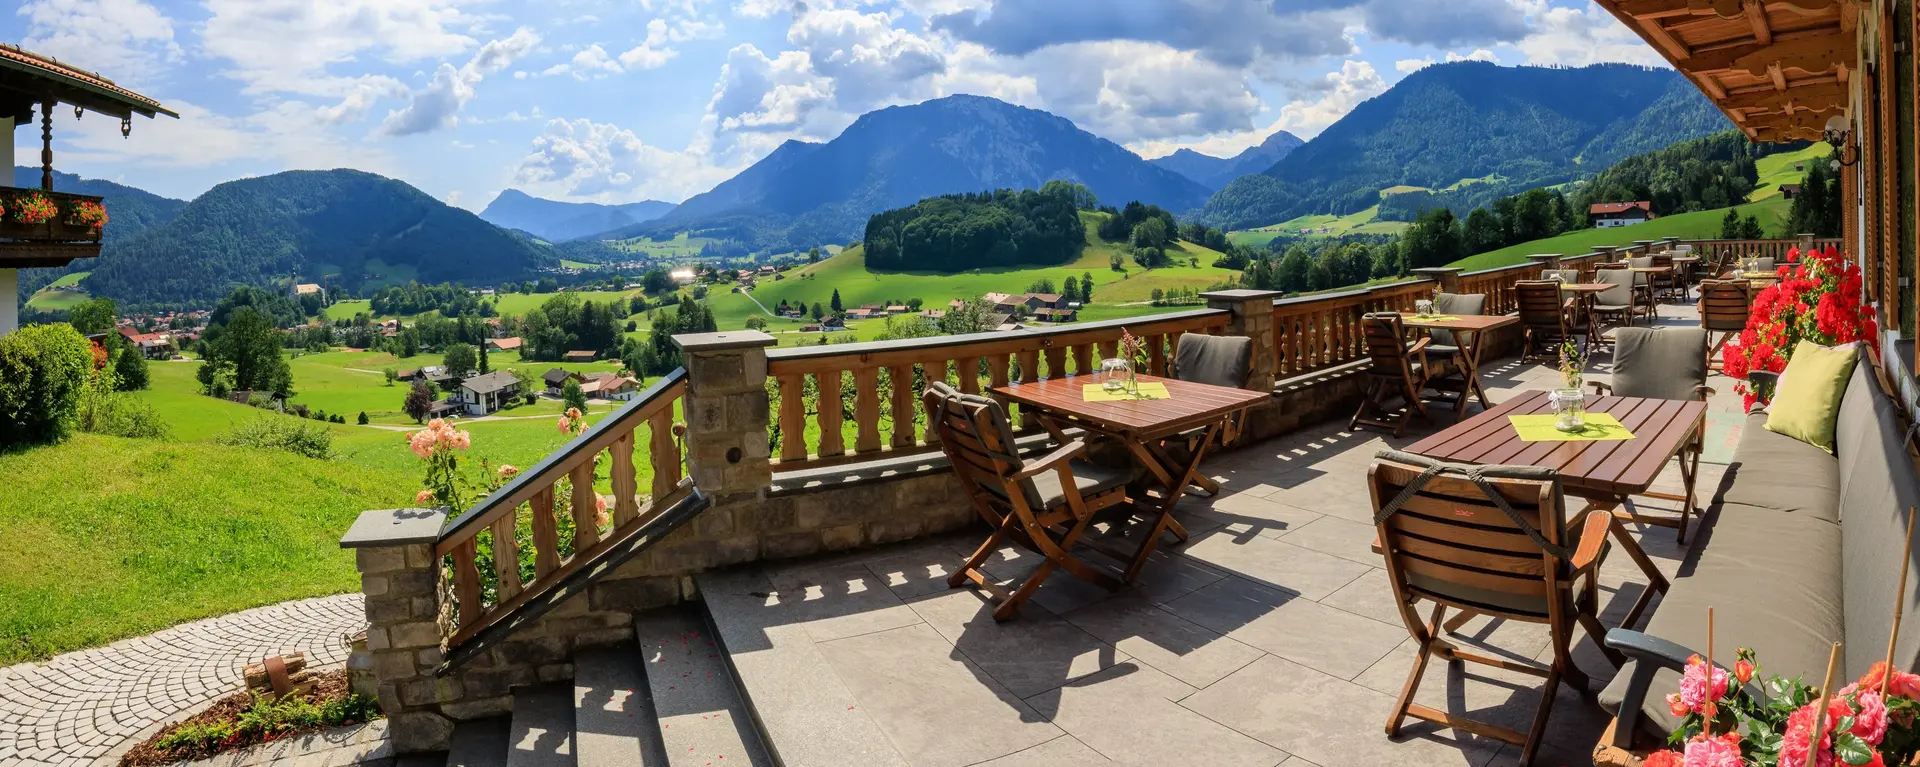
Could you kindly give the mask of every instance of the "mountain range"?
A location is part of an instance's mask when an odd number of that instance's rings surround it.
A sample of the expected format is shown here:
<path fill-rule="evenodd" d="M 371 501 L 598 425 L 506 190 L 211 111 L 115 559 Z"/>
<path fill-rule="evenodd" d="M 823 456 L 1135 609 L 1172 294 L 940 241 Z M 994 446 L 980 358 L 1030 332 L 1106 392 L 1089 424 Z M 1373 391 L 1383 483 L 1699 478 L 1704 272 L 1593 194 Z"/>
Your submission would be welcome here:
<path fill-rule="evenodd" d="M 504 228 L 521 230 L 551 242 L 558 242 L 625 227 L 660 217 L 674 208 L 675 204 L 653 200 L 615 205 L 558 201 L 530 196 L 518 189 L 505 189 L 479 213 L 480 218 Z"/>
<path fill-rule="evenodd" d="M 416 279 L 423 282 L 460 281 L 478 285 L 523 277 L 537 267 L 556 264 L 552 249 L 483 221 L 473 213 L 448 205 L 403 182 L 354 169 L 291 171 L 221 183 L 182 207 L 169 220 L 107 241 L 100 257 L 73 265 L 92 272 L 85 283 L 89 291 L 133 304 L 209 305 L 238 285 L 281 286 L 290 278 L 361 290 L 373 286 Z M 125 223 L 110 206 L 108 233 Z"/>
<path fill-rule="evenodd" d="M 1281 160 L 1306 142 L 1283 129 L 1267 137 L 1262 143 L 1249 148 L 1230 158 L 1220 158 L 1183 148 L 1167 156 L 1149 160 L 1153 164 L 1181 174 L 1213 190 L 1218 190 L 1234 179 L 1244 175 L 1262 172 Z"/>
<path fill-rule="evenodd" d="M 1010 188 L 1037 188 L 1049 180 L 1062 179 L 1085 184 L 1101 201 L 1118 206 L 1136 200 L 1181 211 L 1203 204 L 1211 190 L 1180 174 L 1149 163 L 1122 146 L 1084 131 L 1062 117 L 984 97 L 959 94 L 914 105 L 890 107 L 863 115 L 837 137 L 824 143 L 786 142 L 764 159 L 706 193 L 692 197 L 659 219 L 597 235 L 606 240 L 639 236 L 670 237 L 681 231 L 740 240 L 753 247 L 798 248 L 859 238 L 870 215 L 943 194 Z"/>
<path fill-rule="evenodd" d="M 1503 67 L 1484 62 L 1458 62 L 1427 67 L 1409 75 L 1381 95 L 1368 100 L 1265 171 L 1233 180 L 1207 201 L 1202 219 L 1224 229 L 1272 224 L 1307 214 L 1350 214 L 1381 203 L 1382 194 L 1444 192 L 1471 185 L 1484 199 L 1583 177 L 1627 156 L 1727 129 L 1731 123 L 1676 71 L 1605 63 L 1579 68 Z"/>

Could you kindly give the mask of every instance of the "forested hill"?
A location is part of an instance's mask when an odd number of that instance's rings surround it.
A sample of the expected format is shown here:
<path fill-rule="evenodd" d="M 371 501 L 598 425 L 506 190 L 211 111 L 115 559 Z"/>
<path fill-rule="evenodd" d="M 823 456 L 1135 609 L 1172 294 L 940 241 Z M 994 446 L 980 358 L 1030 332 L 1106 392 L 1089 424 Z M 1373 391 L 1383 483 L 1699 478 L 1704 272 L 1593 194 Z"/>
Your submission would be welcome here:
<path fill-rule="evenodd" d="M 744 241 L 755 247 L 790 245 L 802 248 L 823 242 L 843 242 L 859 237 L 870 215 L 940 195 L 1005 188 L 1034 189 L 1055 178 L 1085 184 L 1103 201 L 1139 200 L 1179 211 L 1203 204 L 1209 191 L 1192 180 L 1149 163 L 1123 147 L 1083 131 L 1064 118 L 985 97 L 957 95 L 908 106 L 891 107 L 863 115 L 838 137 L 824 144 L 788 143 L 765 159 L 707 193 L 691 198 L 658 220 L 600 236 L 614 239 L 642 234 L 671 236 L 680 230 Z"/>
<path fill-rule="evenodd" d="M 1590 174 L 1626 156 L 1727 129 L 1731 124 L 1685 79 L 1673 71 L 1610 63 L 1579 68 L 1503 67 L 1482 61 L 1433 65 L 1409 75 L 1385 93 L 1366 102 L 1262 174 L 1238 178 L 1208 200 L 1203 218 L 1216 226 L 1240 228 L 1270 224 L 1308 214 L 1358 212 L 1381 202 L 1381 191 L 1416 192 L 1474 185 L 1474 194 L 1487 200 L 1530 188 L 1561 183 Z"/>
<path fill-rule="evenodd" d="M 947 195 L 930 198 L 908 207 L 877 213 L 868 220 L 863 237 L 868 268 L 878 271 L 919 271 L 958 272 L 972 269 L 1063 264 L 1076 259 L 1087 240 L 1078 209 L 1092 205 L 1080 186 L 1055 180 L 1039 190 L 999 190 L 994 192 Z"/>
<path fill-rule="evenodd" d="M 325 171 L 292 171 L 220 184 L 184 206 L 171 221 L 109 245 L 90 264 L 89 291 L 133 304 L 210 305 L 237 285 L 283 288 L 290 277 L 360 290 L 383 283 L 462 281 L 473 284 L 523 276 L 533 267 L 554 263 L 551 253 L 404 183 L 361 171 L 341 169 Z"/>
<path fill-rule="evenodd" d="M 84 179 L 74 174 L 56 171 L 54 175 L 54 191 L 102 197 L 110 220 L 103 233 L 106 242 L 113 242 L 136 235 L 148 228 L 166 223 L 188 204 L 181 200 L 163 197 L 137 188 L 99 179 Z M 13 185 L 17 188 L 40 188 L 42 169 L 15 166 Z"/>

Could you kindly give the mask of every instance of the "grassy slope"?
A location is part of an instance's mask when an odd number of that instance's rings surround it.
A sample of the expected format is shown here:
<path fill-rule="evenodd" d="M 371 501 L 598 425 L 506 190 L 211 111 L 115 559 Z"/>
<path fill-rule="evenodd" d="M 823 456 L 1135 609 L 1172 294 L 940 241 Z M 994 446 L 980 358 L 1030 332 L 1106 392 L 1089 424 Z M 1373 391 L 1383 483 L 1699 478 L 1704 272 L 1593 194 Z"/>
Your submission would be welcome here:
<path fill-rule="evenodd" d="M 291 360 L 296 392 L 290 401 L 333 414 L 341 414 L 351 420 L 364 410 L 373 423 L 404 425 L 412 423 L 400 408 L 408 388 L 399 383 L 388 387 L 380 371 L 389 367 L 405 369 L 441 362 L 438 355 L 423 354 L 404 361 L 384 352 L 336 352 L 304 354 Z M 488 360 L 493 369 L 524 369 L 537 376 L 554 367 L 580 372 L 614 372 L 621 366 L 613 362 L 569 363 L 520 362 L 517 353 L 492 353 Z M 559 413 L 558 402 L 542 400 L 533 405 L 519 405 L 499 415 L 516 416 Z"/>
<path fill-rule="evenodd" d="M 36 292 L 29 299 L 26 304 L 27 308 L 40 311 L 64 311 L 69 310 L 90 299 L 90 294 L 85 290 L 77 287 L 91 272 L 77 272 L 65 275 Z M 68 290 L 59 290 L 59 288 L 73 288 Z"/>
<path fill-rule="evenodd" d="M 1321 215 L 1302 216 L 1282 223 L 1250 230 L 1229 233 L 1229 240 L 1241 246 L 1263 247 L 1276 236 L 1285 232 L 1297 232 L 1302 229 L 1319 229 L 1323 227 L 1330 229 L 1325 236 L 1335 236 L 1349 234 L 1397 234 L 1407 226 L 1407 222 L 1375 221 L 1378 210 L 1377 206 L 1345 216 Z"/>
<path fill-rule="evenodd" d="M 1522 263 L 1529 254 L 1557 253 L 1564 255 L 1577 255 L 1591 252 L 1596 245 L 1628 245 L 1637 240 L 1676 236 L 1691 239 L 1711 239 L 1718 238 L 1725 208 L 1673 215 L 1626 227 L 1578 230 L 1552 238 L 1532 241 L 1468 257 L 1450 264 L 1470 271 Z M 1770 199 L 1738 206 L 1741 216 L 1758 216 L 1767 237 L 1781 237 L 1791 202 L 1776 196 Z"/>
<path fill-rule="evenodd" d="M 1235 272 L 1211 266 L 1219 252 L 1183 241 L 1171 255 L 1184 265 L 1155 270 L 1141 270 L 1123 256 L 1126 272 L 1112 271 L 1108 259 L 1118 251 L 1115 245 L 1098 240 L 1095 230 L 1102 214 L 1082 213 L 1087 227 L 1088 246 L 1076 261 L 1061 266 L 982 270 L 953 274 L 925 272 L 878 273 L 866 271 L 863 248 L 853 248 L 820 263 L 786 273 L 786 279 L 761 284 L 751 295 L 771 310 L 781 301 L 827 304 L 837 288 L 846 307 L 919 297 L 927 307 L 937 308 L 956 298 L 971 298 L 987 292 L 1023 293 L 1034 280 L 1050 277 L 1058 287 L 1066 277 L 1090 273 L 1095 279 L 1094 306 L 1082 313 L 1085 320 L 1169 312 L 1167 307 L 1115 305 L 1148 300 L 1154 287 L 1164 290 L 1178 287 L 1202 290 L 1221 282 Z M 760 312 L 745 295 L 715 292 L 708 299 L 721 330 L 743 327 L 746 318 Z M 783 346 L 818 341 L 818 334 L 781 333 L 797 329 L 801 323 L 771 318 L 769 330 L 782 338 Z M 858 338 L 869 338 L 885 325 L 881 321 L 856 322 L 850 331 Z M 1184 266 L 1186 258 L 1198 259 L 1199 267 Z"/>
<path fill-rule="evenodd" d="M 549 293 L 526 294 L 518 293 L 496 295 L 498 313 L 502 315 L 522 315 L 538 307 L 553 295 Z M 328 320 L 350 319 L 357 313 L 372 313 L 370 300 L 358 299 L 337 302 L 326 309 L 325 315 Z M 625 300 L 637 294 L 638 289 L 622 291 L 582 291 L 575 293 L 583 299 L 604 302 L 615 299 Z M 375 319 L 386 319 L 393 315 L 380 315 Z M 401 315 L 408 318 L 415 315 Z"/>
<path fill-rule="evenodd" d="M 1795 152 L 1778 154 L 1759 159 L 1756 163 L 1760 184 L 1749 196 L 1750 201 L 1759 201 L 1779 196 L 1781 184 L 1801 183 L 1807 174 L 1805 168 L 1808 163 L 1825 160 L 1831 157 L 1832 146 L 1817 142 L 1810 146 Z M 1796 165 L 1802 166 L 1802 170 L 1795 170 Z"/>

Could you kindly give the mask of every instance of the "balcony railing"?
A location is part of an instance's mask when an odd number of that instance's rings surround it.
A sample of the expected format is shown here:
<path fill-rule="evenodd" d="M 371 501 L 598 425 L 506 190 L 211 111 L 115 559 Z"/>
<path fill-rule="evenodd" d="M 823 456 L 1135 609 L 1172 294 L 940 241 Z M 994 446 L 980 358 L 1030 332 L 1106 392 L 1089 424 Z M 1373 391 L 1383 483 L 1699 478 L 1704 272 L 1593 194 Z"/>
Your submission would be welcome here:
<path fill-rule="evenodd" d="M 1428 278 L 1354 291 L 1279 299 L 1273 302 L 1273 338 L 1277 377 L 1290 377 L 1322 370 L 1362 359 L 1365 355 L 1360 320 L 1365 313 L 1383 311 L 1412 311 L 1416 300 L 1431 295 L 1437 283 Z"/>
<path fill-rule="evenodd" d="M 5 209 L 4 215 L 0 215 L 0 239 L 38 243 L 96 242 L 102 238 L 102 223 L 89 223 L 80 211 L 88 206 L 103 206 L 103 197 L 37 190 L 0 190 L 0 207 Z M 23 207 L 37 194 L 53 204 L 54 212 L 50 219 L 37 223 L 27 223 L 22 220 Z"/>
<path fill-rule="evenodd" d="M 967 394 L 1013 381 L 1081 374 L 1097 370 L 1101 360 L 1115 356 L 1122 329 L 1145 341 L 1150 374 L 1163 374 L 1180 335 L 1191 332 L 1217 334 L 1229 323 L 1226 309 L 1201 309 L 1131 319 L 1082 323 L 1069 327 L 981 333 L 921 339 L 769 350 L 767 376 L 774 386 L 775 414 L 770 427 L 780 470 L 784 471 L 932 451 L 938 444 L 917 394 L 929 380 L 945 380 Z M 1035 416 L 1014 410 L 1022 430 L 1038 428 Z M 851 406 L 845 405 L 851 383 Z"/>

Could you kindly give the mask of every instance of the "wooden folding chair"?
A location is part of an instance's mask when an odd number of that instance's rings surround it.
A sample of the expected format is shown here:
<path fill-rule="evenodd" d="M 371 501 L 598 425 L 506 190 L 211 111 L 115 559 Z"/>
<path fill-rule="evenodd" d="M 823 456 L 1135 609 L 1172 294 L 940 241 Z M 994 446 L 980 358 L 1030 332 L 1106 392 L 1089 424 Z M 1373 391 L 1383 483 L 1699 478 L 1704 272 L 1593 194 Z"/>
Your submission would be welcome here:
<path fill-rule="evenodd" d="M 1520 764 L 1531 764 L 1561 681 L 1584 694 L 1589 692 L 1589 678 L 1571 659 L 1576 624 L 1600 642 L 1607 630 L 1598 617 L 1597 573 L 1612 539 L 1649 572 L 1652 583 L 1627 616 L 1629 625 L 1645 610 L 1654 593 L 1666 591 L 1666 582 L 1612 514 L 1596 510 L 1582 514 L 1569 538 L 1561 489 L 1556 473 L 1537 467 L 1466 466 L 1386 450 L 1368 471 L 1379 545 L 1401 617 L 1420 650 L 1385 728 L 1389 737 L 1397 736 L 1407 716 L 1521 746 Z M 1413 702 L 1430 658 L 1476 663 L 1544 678 L 1541 701 L 1526 734 Z M 1553 653 L 1545 667 L 1468 652 L 1439 636 L 1476 614 L 1548 626 Z M 1422 599 L 1434 603 L 1429 618 L 1422 622 L 1414 604 Z M 1605 651 L 1616 666 L 1622 661 L 1615 651 Z M 1450 623 L 1445 614 L 1448 609 L 1462 612 Z"/>
<path fill-rule="evenodd" d="M 1720 369 L 1719 353 L 1728 340 L 1739 335 L 1745 328 L 1750 310 L 1752 296 L 1749 282 L 1745 280 L 1707 280 L 1700 284 L 1701 297 L 1698 305 L 1701 327 L 1710 333 L 1720 333 L 1719 337 L 1707 351 L 1709 369 L 1716 370 Z"/>
<path fill-rule="evenodd" d="M 1420 392 L 1427 386 L 1432 371 L 1425 354 L 1430 338 L 1423 338 L 1410 346 L 1406 343 L 1403 319 L 1396 313 L 1370 313 L 1362 317 L 1363 336 L 1371 363 L 1366 372 L 1368 379 L 1366 396 L 1350 422 L 1350 431 L 1363 425 L 1392 429 L 1396 437 L 1403 436 L 1408 422 L 1416 414 L 1424 420 L 1431 420 Z M 1405 399 L 1405 407 L 1397 416 L 1385 406 L 1395 395 Z"/>
<path fill-rule="evenodd" d="M 1033 461 L 1020 458 L 1004 406 L 992 399 L 961 393 L 943 383 L 932 383 L 923 395 L 923 402 L 933 418 L 940 444 L 970 502 L 994 532 L 947 581 L 952 588 L 971 582 L 991 594 L 997 604 L 993 618 L 1003 621 L 1009 619 L 1056 568 L 1109 589 L 1119 589 L 1120 579 L 1070 554 L 1097 512 L 1129 501 L 1127 485 L 1137 474 L 1072 459 L 1086 451 L 1086 442 L 1074 440 Z M 1045 560 L 1010 591 L 1003 587 L 980 568 L 1008 540 L 1038 553 Z"/>
<path fill-rule="evenodd" d="M 1560 344 L 1575 338 L 1574 320 L 1571 316 L 1579 299 L 1563 296 L 1559 282 L 1552 280 L 1526 280 L 1514 283 L 1520 321 L 1525 331 L 1523 347 L 1522 362 L 1539 357 L 1555 358 Z"/>
<path fill-rule="evenodd" d="M 1246 337 L 1232 336 L 1211 336 L 1194 333 L 1180 335 L 1177 344 L 1172 374 L 1178 380 L 1232 388 L 1246 388 L 1251 374 L 1252 339 Z M 1184 465 L 1211 432 L 1219 446 L 1230 445 L 1239 438 L 1242 414 L 1237 414 L 1216 431 L 1204 426 L 1195 428 L 1160 441 L 1159 446 L 1173 457 L 1174 465 Z M 1221 490 L 1219 484 L 1205 475 L 1196 473 L 1193 480 L 1207 494 L 1216 494 Z"/>

